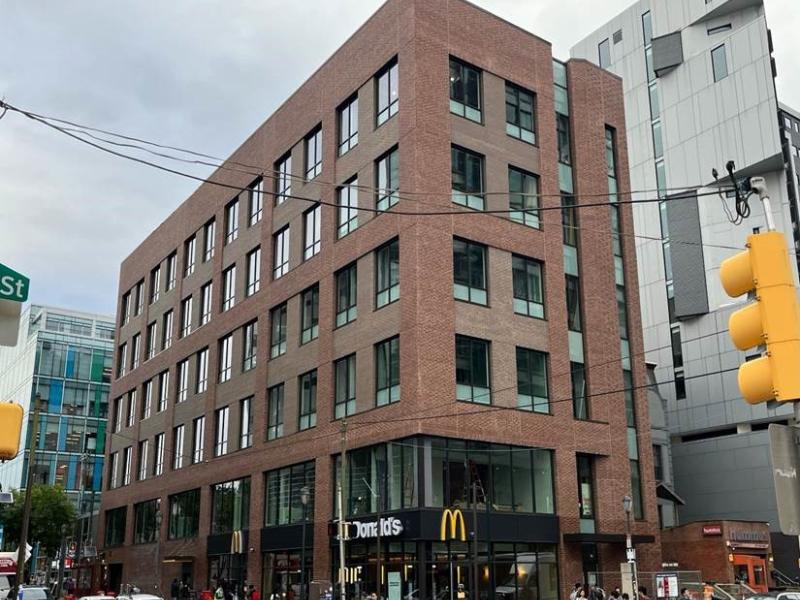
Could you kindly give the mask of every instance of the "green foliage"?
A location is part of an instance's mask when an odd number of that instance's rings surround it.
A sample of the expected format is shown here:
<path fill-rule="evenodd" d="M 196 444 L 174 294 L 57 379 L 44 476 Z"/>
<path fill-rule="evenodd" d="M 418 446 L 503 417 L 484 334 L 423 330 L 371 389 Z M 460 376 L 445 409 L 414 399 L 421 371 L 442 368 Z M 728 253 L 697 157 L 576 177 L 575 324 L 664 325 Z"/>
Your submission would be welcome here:
<path fill-rule="evenodd" d="M 75 509 L 64 489 L 59 486 L 39 485 L 34 485 L 32 489 L 32 506 L 28 537 L 28 543 L 32 545 L 38 540 L 44 552 L 55 552 L 60 546 L 62 525 L 71 528 L 75 519 Z M 14 503 L 0 505 L 0 521 L 4 526 L 5 546 L 12 550 L 18 548 L 23 513 L 24 493 L 14 492 Z"/>

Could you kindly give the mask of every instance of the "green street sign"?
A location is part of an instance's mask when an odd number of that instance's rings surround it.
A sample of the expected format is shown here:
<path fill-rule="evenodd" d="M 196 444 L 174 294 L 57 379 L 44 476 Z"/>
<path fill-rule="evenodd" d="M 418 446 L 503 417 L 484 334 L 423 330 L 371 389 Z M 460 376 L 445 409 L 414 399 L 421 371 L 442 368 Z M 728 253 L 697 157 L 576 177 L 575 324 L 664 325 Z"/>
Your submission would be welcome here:
<path fill-rule="evenodd" d="M 0 263 L 0 299 L 4 299 L 17 302 L 23 302 L 27 300 L 29 289 L 29 278 Z"/>

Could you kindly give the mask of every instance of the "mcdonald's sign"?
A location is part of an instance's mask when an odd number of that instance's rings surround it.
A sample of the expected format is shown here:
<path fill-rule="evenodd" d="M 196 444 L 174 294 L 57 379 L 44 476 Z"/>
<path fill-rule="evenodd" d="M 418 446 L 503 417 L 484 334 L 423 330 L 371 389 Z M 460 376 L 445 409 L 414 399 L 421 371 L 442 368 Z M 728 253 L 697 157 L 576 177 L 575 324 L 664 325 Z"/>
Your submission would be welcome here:
<path fill-rule="evenodd" d="M 453 540 L 457 539 L 461 541 L 466 541 L 466 528 L 464 518 L 460 508 L 452 509 L 448 508 L 443 511 L 440 524 L 440 540 L 445 541 L 449 539 Z M 449 525 L 449 538 L 448 535 L 448 523 Z"/>
<path fill-rule="evenodd" d="M 241 530 L 237 530 L 231 533 L 231 545 L 230 554 L 240 554 L 244 552 L 243 535 Z"/>

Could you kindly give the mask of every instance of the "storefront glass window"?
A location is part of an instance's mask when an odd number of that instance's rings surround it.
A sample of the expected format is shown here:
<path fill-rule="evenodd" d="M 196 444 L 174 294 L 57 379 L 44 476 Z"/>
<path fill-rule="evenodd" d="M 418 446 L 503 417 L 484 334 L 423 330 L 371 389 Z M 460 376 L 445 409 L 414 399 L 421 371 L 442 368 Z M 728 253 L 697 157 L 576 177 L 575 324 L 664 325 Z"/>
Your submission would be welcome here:
<path fill-rule="evenodd" d="M 196 537 L 198 533 L 199 521 L 200 489 L 196 489 L 174 495 L 169 497 L 169 522 L 168 535 L 169 539 L 179 539 Z"/>
<path fill-rule="evenodd" d="M 315 464 L 312 460 L 308 462 L 266 472 L 266 509 L 265 520 L 266 526 L 284 525 L 303 522 L 303 508 L 301 500 L 302 487 L 306 486 L 309 490 L 309 499 L 306 508 L 306 516 L 310 521 L 314 516 L 314 486 Z"/>
<path fill-rule="evenodd" d="M 212 485 L 211 535 L 228 533 L 238 530 L 249 529 L 250 477 Z"/>

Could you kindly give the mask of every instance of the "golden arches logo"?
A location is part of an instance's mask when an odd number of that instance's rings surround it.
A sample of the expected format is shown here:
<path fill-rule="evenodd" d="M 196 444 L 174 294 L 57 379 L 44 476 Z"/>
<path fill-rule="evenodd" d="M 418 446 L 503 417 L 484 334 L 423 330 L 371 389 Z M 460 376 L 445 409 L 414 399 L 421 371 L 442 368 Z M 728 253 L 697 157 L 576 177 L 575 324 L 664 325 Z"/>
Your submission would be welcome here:
<path fill-rule="evenodd" d="M 466 541 L 466 528 L 464 518 L 460 509 L 456 509 L 452 510 L 448 508 L 443 512 L 440 524 L 440 540 L 445 541 L 448 539 L 458 539 L 461 541 Z M 449 537 L 447 536 L 448 530 L 449 523 Z"/>

